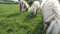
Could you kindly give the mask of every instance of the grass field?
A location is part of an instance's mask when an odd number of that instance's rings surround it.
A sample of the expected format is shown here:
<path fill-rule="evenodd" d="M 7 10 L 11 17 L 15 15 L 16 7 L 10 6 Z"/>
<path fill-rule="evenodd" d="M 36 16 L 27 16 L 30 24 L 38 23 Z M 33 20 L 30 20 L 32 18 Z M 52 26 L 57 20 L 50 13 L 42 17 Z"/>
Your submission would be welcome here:
<path fill-rule="evenodd" d="M 0 4 L 0 34 L 43 34 L 45 33 L 41 31 L 43 31 L 42 24 L 42 18 L 41 13 L 42 12 L 38 11 L 36 17 L 31 18 L 29 15 L 29 12 L 28 11 L 24 12 L 21 14 L 19 13 L 18 8 L 18 4 Z"/>

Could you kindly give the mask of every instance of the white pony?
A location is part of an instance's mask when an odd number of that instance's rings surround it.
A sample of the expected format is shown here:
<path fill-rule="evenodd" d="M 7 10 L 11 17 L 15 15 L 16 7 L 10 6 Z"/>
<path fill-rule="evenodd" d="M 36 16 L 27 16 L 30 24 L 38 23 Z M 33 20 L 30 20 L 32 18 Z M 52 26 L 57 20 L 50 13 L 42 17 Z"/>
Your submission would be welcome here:
<path fill-rule="evenodd" d="M 32 16 L 36 15 L 36 11 L 39 9 L 40 5 L 39 1 L 34 1 L 32 5 L 29 9 L 30 13 L 30 16 Z"/>
<path fill-rule="evenodd" d="M 44 25 L 47 27 L 49 24 L 49 26 L 47 30 L 46 34 L 60 34 L 60 6 L 58 0 L 46 0 L 44 1 L 43 1 L 40 8 L 41 8 L 41 10 L 44 22 Z M 47 26 L 46 26 L 46 25 L 47 25 Z"/>
<path fill-rule="evenodd" d="M 29 8 L 30 14 L 31 17 L 35 15 L 36 15 L 36 8 L 34 6 Z"/>
<path fill-rule="evenodd" d="M 20 0 L 20 12 L 25 11 L 23 10 L 27 11 L 29 7 L 28 3 L 26 1 L 22 0 Z"/>

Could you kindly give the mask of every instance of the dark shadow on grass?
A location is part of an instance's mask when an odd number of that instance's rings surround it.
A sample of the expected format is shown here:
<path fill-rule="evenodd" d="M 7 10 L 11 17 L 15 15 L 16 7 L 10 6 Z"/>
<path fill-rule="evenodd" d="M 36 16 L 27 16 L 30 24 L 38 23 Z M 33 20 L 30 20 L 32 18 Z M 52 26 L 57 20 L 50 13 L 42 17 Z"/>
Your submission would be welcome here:
<path fill-rule="evenodd" d="M 35 25 L 35 30 L 33 30 L 32 33 L 31 32 L 32 31 L 29 31 L 26 33 L 29 34 L 31 33 L 32 34 L 46 34 L 46 33 L 43 28 L 43 22 L 41 20 L 37 25 L 36 27 Z"/>
<path fill-rule="evenodd" d="M 14 13 L 16 14 L 12 14 L 8 16 L 7 17 L 7 18 L 19 16 L 21 14 L 19 13 Z"/>
<path fill-rule="evenodd" d="M 32 16 L 28 15 L 23 19 L 23 22 L 27 22 L 32 19 L 36 17 L 37 16 L 30 17 Z"/>
<path fill-rule="evenodd" d="M 43 22 L 39 23 L 35 28 L 35 29 L 32 34 L 41 34 L 45 34 L 45 32 L 43 28 Z M 36 32 L 37 33 L 35 33 L 35 32 Z"/>

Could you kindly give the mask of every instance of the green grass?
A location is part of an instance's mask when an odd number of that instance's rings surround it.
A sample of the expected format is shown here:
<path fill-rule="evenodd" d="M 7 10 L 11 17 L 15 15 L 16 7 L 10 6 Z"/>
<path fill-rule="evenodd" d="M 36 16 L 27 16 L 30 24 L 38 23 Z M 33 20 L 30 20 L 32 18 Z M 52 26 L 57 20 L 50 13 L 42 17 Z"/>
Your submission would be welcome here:
<path fill-rule="evenodd" d="M 0 4 L 0 34 L 43 34 L 45 33 L 41 31 L 43 31 L 42 24 L 42 18 L 41 13 L 42 12 L 38 11 L 36 17 L 31 18 L 29 15 L 29 14 L 28 10 L 27 12 L 22 12 L 24 13 L 20 14 L 18 8 L 18 4 Z"/>

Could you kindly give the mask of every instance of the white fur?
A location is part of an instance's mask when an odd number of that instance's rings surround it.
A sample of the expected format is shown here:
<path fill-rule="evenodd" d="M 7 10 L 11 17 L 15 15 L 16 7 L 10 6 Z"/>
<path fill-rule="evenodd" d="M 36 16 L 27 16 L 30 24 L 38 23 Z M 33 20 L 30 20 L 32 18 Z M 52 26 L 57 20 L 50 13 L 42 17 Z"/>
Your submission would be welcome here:
<path fill-rule="evenodd" d="M 48 29 L 47 30 L 46 34 L 60 34 L 60 19 L 58 22 L 56 19 L 52 21 Z"/>
<path fill-rule="evenodd" d="M 54 0 L 45 0 L 45 2 L 43 1 L 41 5 L 41 10 L 43 17 L 44 22 L 49 22 L 53 19 L 55 15 L 52 9 L 53 9 L 53 2 L 52 1 Z M 55 3 L 55 2 L 54 1 L 54 3 Z M 51 16 L 50 17 L 50 15 L 51 15 Z"/>
<path fill-rule="evenodd" d="M 24 11 L 24 9 L 27 10 L 25 9 L 29 8 L 29 6 L 27 2 L 23 0 L 20 0 L 20 4 L 21 8 L 20 7 L 21 11 Z M 24 8 L 24 7 L 25 7 L 26 8 Z"/>
<path fill-rule="evenodd" d="M 41 4 L 37 1 L 34 1 L 31 7 L 29 8 L 30 14 L 30 16 L 32 12 L 33 14 L 34 15 L 35 15 L 37 10 L 39 9 L 40 5 Z"/>
<path fill-rule="evenodd" d="M 44 22 L 50 22 L 51 23 L 48 29 L 47 30 L 46 34 L 60 34 L 60 6 L 58 0 L 47 0 L 43 1 L 40 8 L 41 8 L 42 13 Z M 54 20 L 51 19 L 55 18 L 54 19 Z"/>
<path fill-rule="evenodd" d="M 37 8 L 35 9 L 39 9 L 40 5 L 39 1 L 34 1 L 32 5 L 33 6 Z"/>
<path fill-rule="evenodd" d="M 36 8 L 35 7 L 31 7 L 30 10 L 30 16 L 32 16 L 36 14 Z"/>

